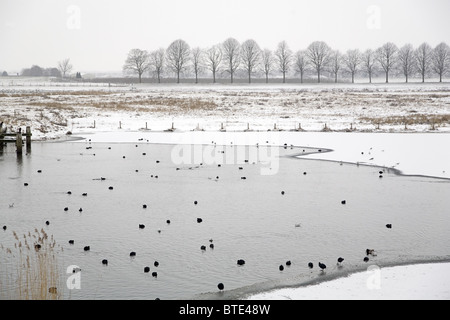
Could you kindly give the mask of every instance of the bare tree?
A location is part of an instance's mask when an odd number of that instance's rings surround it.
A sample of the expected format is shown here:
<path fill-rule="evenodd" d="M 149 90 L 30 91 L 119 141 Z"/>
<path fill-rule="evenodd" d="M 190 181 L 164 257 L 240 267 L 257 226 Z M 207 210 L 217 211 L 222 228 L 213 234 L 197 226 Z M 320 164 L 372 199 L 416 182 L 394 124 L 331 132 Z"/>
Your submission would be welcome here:
<path fill-rule="evenodd" d="M 69 74 L 73 67 L 71 63 L 69 57 L 58 62 L 58 69 L 61 73 L 63 78 L 65 78 L 67 72 Z"/>
<path fill-rule="evenodd" d="M 355 50 L 348 50 L 344 56 L 344 62 L 347 69 L 350 73 L 352 78 L 352 83 L 354 83 L 354 78 L 356 73 L 357 73 L 359 66 L 361 63 L 361 54 L 359 50 L 357 49 L 353 49 Z"/>
<path fill-rule="evenodd" d="M 375 71 L 375 64 L 376 60 L 375 56 L 376 56 L 375 52 L 371 49 L 367 49 L 363 54 L 362 57 L 362 62 L 363 66 L 369 77 L 369 83 L 372 83 L 372 76 Z"/>
<path fill-rule="evenodd" d="M 195 82 L 197 85 L 198 81 L 198 78 L 199 74 L 203 72 L 204 66 L 204 52 L 198 47 L 191 49 L 191 55 L 192 67 L 194 72 L 195 78 Z"/>
<path fill-rule="evenodd" d="M 168 66 L 172 71 L 176 73 L 177 77 L 177 83 L 180 83 L 180 74 L 186 69 L 188 64 L 190 60 L 190 48 L 188 44 L 183 40 L 180 39 L 173 41 L 167 49 L 166 53 L 166 57 Z"/>
<path fill-rule="evenodd" d="M 212 72 L 213 78 L 213 83 L 216 83 L 216 74 L 219 70 L 220 65 L 222 61 L 222 53 L 221 49 L 219 45 L 215 45 L 209 49 L 206 54 L 205 61 L 205 63 L 208 69 Z"/>
<path fill-rule="evenodd" d="M 226 67 L 225 71 L 230 74 L 231 84 L 234 80 L 234 74 L 238 69 L 240 65 L 240 44 L 236 39 L 232 38 L 228 38 L 223 42 L 222 47 L 223 60 L 225 61 Z"/>
<path fill-rule="evenodd" d="M 141 83 L 141 78 L 143 73 L 147 71 L 149 68 L 149 55 L 147 51 L 139 49 L 132 49 L 130 51 L 123 67 L 123 71 L 126 72 L 130 72 L 137 73 L 139 78 L 139 83 Z"/>
<path fill-rule="evenodd" d="M 296 52 L 295 57 L 295 70 L 300 76 L 301 83 L 303 83 L 303 78 L 308 66 L 308 61 L 306 51 L 302 50 L 300 50 Z"/>
<path fill-rule="evenodd" d="M 158 83 L 161 83 L 161 77 L 163 73 L 164 69 L 165 61 L 165 51 L 164 47 L 154 51 L 150 53 L 149 60 L 149 67 L 153 69 L 153 71 L 156 76 L 158 80 Z"/>
<path fill-rule="evenodd" d="M 309 45 L 307 50 L 308 56 L 311 62 L 317 73 L 318 83 L 320 83 L 321 72 L 323 71 L 329 61 L 331 49 L 325 42 L 321 41 L 315 41 Z"/>
<path fill-rule="evenodd" d="M 376 56 L 377 61 L 379 62 L 385 73 L 386 77 L 386 83 L 390 82 L 389 81 L 389 73 L 394 67 L 396 63 L 398 47 L 393 43 L 389 42 L 387 43 L 386 43 L 381 47 L 377 49 Z"/>
<path fill-rule="evenodd" d="M 433 70 L 438 74 L 440 79 L 439 82 L 442 82 L 442 79 L 445 74 L 450 70 L 450 48 L 447 44 L 443 42 L 439 44 L 434 48 L 432 58 L 432 62 Z"/>
<path fill-rule="evenodd" d="M 422 82 L 425 82 L 425 77 L 429 72 L 431 68 L 432 49 L 430 45 L 426 43 L 423 43 L 417 48 L 415 52 L 417 67 L 417 69 L 420 74 L 422 78 Z"/>
<path fill-rule="evenodd" d="M 332 51 L 330 55 L 330 61 L 329 66 L 330 64 L 330 70 L 332 74 L 334 74 L 335 79 L 335 83 L 339 82 L 338 81 L 338 74 L 341 69 L 342 65 L 342 59 L 343 61 L 342 54 L 337 50 L 333 51 Z"/>
<path fill-rule="evenodd" d="M 264 72 L 267 84 L 269 81 L 269 75 L 271 72 L 273 68 L 274 62 L 275 62 L 274 57 L 272 51 L 268 49 L 264 49 L 261 54 L 261 63 L 262 71 Z"/>
<path fill-rule="evenodd" d="M 414 73 L 415 69 L 415 59 L 413 46 L 410 44 L 405 44 L 404 46 L 399 49 L 398 55 L 399 67 L 404 75 L 405 77 L 405 81 L 407 84 L 409 76 Z"/>
<path fill-rule="evenodd" d="M 260 63 L 261 54 L 261 50 L 259 46 L 255 40 L 250 39 L 241 44 L 241 59 L 243 67 L 248 73 L 248 80 L 251 84 L 251 76 L 253 72 L 257 69 Z"/>
<path fill-rule="evenodd" d="M 286 81 L 286 73 L 289 72 L 292 61 L 292 52 L 289 48 L 286 42 L 287 41 L 283 41 L 278 44 L 278 46 L 275 55 L 277 59 L 278 67 L 279 71 L 283 74 L 283 83 L 287 82 Z"/>

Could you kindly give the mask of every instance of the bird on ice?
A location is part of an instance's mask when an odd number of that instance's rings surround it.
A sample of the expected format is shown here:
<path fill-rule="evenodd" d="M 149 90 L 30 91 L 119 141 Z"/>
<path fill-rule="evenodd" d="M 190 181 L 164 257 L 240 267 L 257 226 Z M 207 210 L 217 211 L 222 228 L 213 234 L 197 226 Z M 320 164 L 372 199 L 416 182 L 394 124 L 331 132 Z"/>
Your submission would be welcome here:
<path fill-rule="evenodd" d="M 318 264 L 321 269 L 321 271 L 325 271 L 324 270 L 326 267 L 326 265 L 320 262 Z"/>

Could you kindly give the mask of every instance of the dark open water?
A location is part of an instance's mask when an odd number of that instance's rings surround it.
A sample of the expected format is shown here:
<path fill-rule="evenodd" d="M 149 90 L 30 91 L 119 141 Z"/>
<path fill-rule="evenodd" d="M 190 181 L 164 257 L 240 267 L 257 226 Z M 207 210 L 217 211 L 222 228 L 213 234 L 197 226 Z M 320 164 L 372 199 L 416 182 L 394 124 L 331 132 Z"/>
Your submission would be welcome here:
<path fill-rule="evenodd" d="M 291 285 L 333 277 L 364 269 L 370 264 L 389 265 L 421 261 L 449 260 L 450 254 L 450 181 L 431 178 L 402 176 L 386 171 L 380 179 L 378 168 L 294 158 L 289 156 L 303 152 L 303 148 L 280 148 L 276 174 L 262 176 L 261 169 L 265 166 L 257 159 L 246 162 L 242 159 L 219 167 L 217 163 L 189 164 L 174 163 L 173 146 L 152 144 L 143 142 L 116 144 L 90 143 L 84 142 L 33 143 L 32 152 L 18 159 L 12 146 L 5 147 L 0 155 L 0 226 L 7 226 L 6 230 L 0 229 L 3 280 L 7 271 L 13 277 L 14 264 L 4 253 L 4 249 L 14 245 L 13 231 L 20 235 L 41 228 L 54 237 L 59 247 L 58 261 L 63 285 L 71 274 L 66 272 L 67 266 L 76 265 L 81 268 L 81 289 L 60 288 L 65 299 L 201 299 L 241 298 L 248 294 L 284 285 Z M 366 248 L 374 248 L 378 254 L 368 264 L 363 261 Z M 11 296 L 8 286 L 3 282 L 0 297 Z M 317 267 L 319 260 L 328 266 L 324 276 Z M 341 269 L 335 264 L 339 256 L 346 258 Z M 229 153 L 233 150 L 218 146 L 213 151 Z M 221 281 L 225 286 L 225 292 L 219 292 L 216 285 Z M 245 259 L 245 265 L 237 266 L 237 259 Z M 102 259 L 108 259 L 108 266 L 101 265 Z M 144 273 L 144 266 L 150 266 L 150 273 Z M 87 244 L 92 249 L 87 252 L 82 249 Z M 306 264 L 311 261 L 314 267 L 311 271 Z M 137 252 L 133 259 L 128 255 L 131 251 Z M 257 147 L 247 147 L 250 154 Z M 156 278 L 150 275 L 154 270 L 158 273 Z M 392 224 L 392 229 L 385 228 L 387 223 Z M 139 224 L 145 224 L 145 229 L 139 229 Z M 215 248 L 209 248 L 211 238 Z M 67 242 L 73 238 L 73 246 Z M 279 270 L 281 263 L 286 268 Z"/>

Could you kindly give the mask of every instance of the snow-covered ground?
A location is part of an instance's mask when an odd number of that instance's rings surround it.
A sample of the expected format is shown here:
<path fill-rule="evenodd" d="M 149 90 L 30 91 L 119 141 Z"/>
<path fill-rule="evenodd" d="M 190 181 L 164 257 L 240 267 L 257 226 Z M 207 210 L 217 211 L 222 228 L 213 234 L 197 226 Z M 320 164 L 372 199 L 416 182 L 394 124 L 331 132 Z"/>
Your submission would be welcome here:
<path fill-rule="evenodd" d="M 355 273 L 348 276 L 314 285 L 298 288 L 291 288 L 281 289 L 253 295 L 247 299 L 252 300 L 369 300 L 446 300 L 450 299 L 450 263 L 435 263 L 433 264 L 418 264 L 402 266 L 379 268 L 374 267 L 364 272 Z"/>
<path fill-rule="evenodd" d="M 0 119 L 14 130 L 18 126 L 31 125 L 34 139 L 51 139 L 64 136 L 67 131 L 95 142 L 136 142 L 143 138 L 154 143 L 189 144 L 256 144 L 308 146 L 333 150 L 304 156 L 313 159 L 348 162 L 360 165 L 372 165 L 395 169 L 404 174 L 432 176 L 450 180 L 450 84 L 339 85 L 239 86 L 155 86 L 78 88 L 7 86 L 0 87 Z M 251 299 L 450 299 L 450 263 L 440 263 L 382 268 L 370 275 L 363 273 L 307 287 L 283 289 L 252 296 Z M 449 188 L 446 180 L 442 188 Z M 368 285 L 368 278 L 376 282 Z M 175 130 L 167 132 L 173 125 Z"/>
<path fill-rule="evenodd" d="M 46 85 L 0 85 L 0 118 L 14 131 L 19 126 L 31 126 L 35 139 L 52 139 L 71 131 L 101 130 L 108 131 L 112 129 L 133 130 L 145 129 L 159 131 L 173 128 L 179 131 L 201 130 L 216 131 L 223 129 L 230 131 L 304 130 L 308 132 L 327 131 L 382 132 L 450 132 L 450 83 L 369 84 L 322 84 L 309 84 L 201 85 L 154 85 L 112 86 L 96 84 L 92 87 L 83 85 L 52 86 Z"/>

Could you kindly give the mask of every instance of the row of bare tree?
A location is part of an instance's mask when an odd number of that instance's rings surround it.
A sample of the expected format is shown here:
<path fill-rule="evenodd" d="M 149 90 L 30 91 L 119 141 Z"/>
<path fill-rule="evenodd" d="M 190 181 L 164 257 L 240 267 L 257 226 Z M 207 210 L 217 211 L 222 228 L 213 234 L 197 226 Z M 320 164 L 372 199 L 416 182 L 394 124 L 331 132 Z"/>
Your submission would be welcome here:
<path fill-rule="evenodd" d="M 357 73 L 363 73 L 368 76 L 370 84 L 374 75 L 380 72 L 384 74 L 388 84 L 390 74 L 402 74 L 407 82 L 410 77 L 420 75 L 423 83 L 427 75 L 436 74 L 441 82 L 444 76 L 450 73 L 450 47 L 445 43 L 441 43 L 434 48 L 425 42 L 415 49 L 410 43 L 398 48 L 394 43 L 388 42 L 375 50 L 369 49 L 363 52 L 357 49 L 349 50 L 344 53 L 334 50 L 323 41 L 312 42 L 306 49 L 293 52 L 285 41 L 280 42 L 275 51 L 260 48 L 256 41 L 252 39 L 247 40 L 241 44 L 235 38 L 228 38 L 222 43 L 213 46 L 207 49 L 191 48 L 186 41 L 180 39 L 173 41 L 167 49 L 161 48 L 151 52 L 139 49 L 130 50 L 123 67 L 123 72 L 137 74 L 141 83 L 142 76 L 148 72 L 154 75 L 160 83 L 163 75 L 172 72 L 176 75 L 177 83 L 181 82 L 179 77 L 189 73 L 194 75 L 196 84 L 200 75 L 207 71 L 212 74 L 212 82 L 215 83 L 218 75 L 224 73 L 228 75 L 232 84 L 238 71 L 245 72 L 250 84 L 253 77 L 263 75 L 268 83 L 269 76 L 275 73 L 281 74 L 284 84 L 288 75 L 294 72 L 299 75 L 302 83 L 306 74 L 313 73 L 317 76 L 317 82 L 321 83 L 321 77 L 326 74 L 338 83 L 338 76 L 344 73 L 350 75 L 353 83 Z"/>

